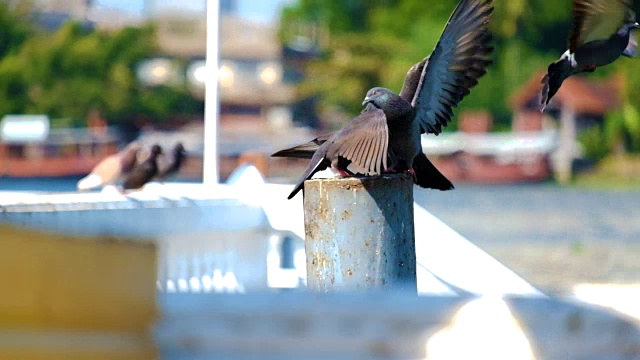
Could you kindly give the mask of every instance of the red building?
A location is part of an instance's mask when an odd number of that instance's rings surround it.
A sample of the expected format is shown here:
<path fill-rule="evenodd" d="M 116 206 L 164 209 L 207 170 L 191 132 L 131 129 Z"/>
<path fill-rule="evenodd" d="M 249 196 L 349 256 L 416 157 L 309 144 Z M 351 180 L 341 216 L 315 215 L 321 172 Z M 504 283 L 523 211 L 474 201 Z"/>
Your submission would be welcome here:
<path fill-rule="evenodd" d="M 558 149 L 553 153 L 552 160 L 553 169 L 557 179 L 562 182 L 568 181 L 572 175 L 574 162 L 582 157 L 581 147 L 577 139 L 580 132 L 592 126 L 601 125 L 604 121 L 606 114 L 620 106 L 620 93 L 624 79 L 620 75 L 613 76 L 605 80 L 595 80 L 588 76 L 573 76 L 563 82 L 562 86 L 550 102 L 544 114 L 540 113 L 539 108 L 542 73 L 536 73 L 510 100 L 514 116 L 513 131 L 534 131 L 546 129 L 553 129 L 558 132 Z"/>

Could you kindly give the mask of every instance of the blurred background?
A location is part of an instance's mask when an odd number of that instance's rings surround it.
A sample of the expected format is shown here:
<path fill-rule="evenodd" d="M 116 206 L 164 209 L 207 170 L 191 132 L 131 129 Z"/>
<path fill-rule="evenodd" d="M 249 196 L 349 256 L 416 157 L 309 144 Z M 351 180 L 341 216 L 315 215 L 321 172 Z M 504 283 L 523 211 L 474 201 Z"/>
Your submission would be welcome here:
<path fill-rule="evenodd" d="M 456 184 L 456 190 L 444 193 L 415 189 L 416 201 L 486 251 L 544 291 L 568 294 L 580 283 L 610 283 L 633 284 L 640 282 L 640 229 L 638 204 L 640 200 L 640 61 L 624 58 L 587 76 L 568 79 L 543 115 L 538 110 L 539 83 L 547 65 L 565 52 L 570 22 L 571 1 L 497 0 L 492 28 L 495 38 L 494 64 L 455 112 L 455 119 L 441 136 L 424 136 L 422 147 L 438 168 Z M 74 191 L 77 181 L 102 159 L 135 139 L 148 143 L 183 142 L 190 155 L 177 180 L 199 182 L 202 178 L 206 20 L 206 0 L 4 0 L 0 8 L 0 190 Z M 220 35 L 218 144 L 220 177 L 223 181 L 241 164 L 252 162 L 269 182 L 292 183 L 307 165 L 305 161 L 269 158 L 274 151 L 310 140 L 316 136 L 339 128 L 360 111 L 362 98 L 371 86 L 384 86 L 399 91 L 408 68 L 430 53 L 457 1 L 389 0 L 220 0 Z"/>

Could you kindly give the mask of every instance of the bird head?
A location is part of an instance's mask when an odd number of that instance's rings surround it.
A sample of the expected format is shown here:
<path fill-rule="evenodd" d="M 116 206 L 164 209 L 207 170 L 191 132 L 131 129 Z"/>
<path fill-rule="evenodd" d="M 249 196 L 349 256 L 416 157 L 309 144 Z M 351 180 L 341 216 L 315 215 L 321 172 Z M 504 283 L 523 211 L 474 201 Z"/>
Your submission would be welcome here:
<path fill-rule="evenodd" d="M 363 107 L 370 103 L 379 108 L 383 108 L 392 98 L 392 92 L 386 88 L 376 87 L 369 90 L 366 95 L 362 104 Z"/>
<path fill-rule="evenodd" d="M 627 27 L 630 29 L 636 29 L 640 28 L 640 24 L 636 21 L 636 14 L 634 10 L 630 7 L 628 7 L 626 12 L 625 19 L 624 18 L 625 27 Z"/>
<path fill-rule="evenodd" d="M 624 33 L 630 32 L 632 30 L 640 29 L 640 25 L 638 22 L 634 21 L 629 21 L 631 22 L 627 22 L 623 25 L 622 29 Z"/>
<path fill-rule="evenodd" d="M 151 155 L 155 157 L 161 154 L 162 154 L 162 149 L 159 145 L 155 144 L 154 144 L 151 149 Z"/>
<path fill-rule="evenodd" d="M 632 31 L 640 28 L 640 24 L 634 21 L 630 21 L 632 22 L 627 22 L 623 24 L 621 28 L 617 31 L 617 35 L 625 37 L 629 35 Z"/>
<path fill-rule="evenodd" d="M 626 11 L 623 24 L 617 31 L 614 35 L 625 37 L 630 36 L 632 30 L 640 29 L 640 24 L 636 20 L 636 14 L 634 10 L 629 6 Z"/>
<path fill-rule="evenodd" d="M 173 149 L 173 154 L 176 156 L 180 155 L 182 156 L 186 155 L 186 150 L 184 146 L 180 141 L 179 143 L 177 143 Z"/>

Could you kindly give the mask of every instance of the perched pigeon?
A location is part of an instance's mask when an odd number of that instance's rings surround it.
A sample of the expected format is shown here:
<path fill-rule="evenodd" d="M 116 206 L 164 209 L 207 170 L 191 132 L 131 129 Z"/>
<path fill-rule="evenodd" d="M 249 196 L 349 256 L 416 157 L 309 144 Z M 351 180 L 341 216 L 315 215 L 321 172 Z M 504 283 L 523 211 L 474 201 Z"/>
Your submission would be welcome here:
<path fill-rule="evenodd" d="M 368 105 L 361 114 L 350 122 L 341 130 L 334 133 L 322 143 L 313 154 L 309 166 L 294 188 L 288 199 L 292 198 L 302 189 L 304 181 L 310 178 L 317 172 L 325 169 L 330 166 L 342 176 L 349 176 L 354 174 L 371 175 L 379 175 L 387 168 L 388 138 L 388 131 L 384 112 L 372 105 Z"/>
<path fill-rule="evenodd" d="M 599 67 L 610 64 L 621 56 L 632 57 L 636 55 L 637 42 L 630 31 L 640 28 L 635 18 L 635 13 L 631 10 L 632 0 L 574 0 L 572 28 L 568 43 L 569 49 L 555 62 L 549 65 L 547 74 L 542 79 L 543 88 L 541 95 L 541 112 L 545 109 L 552 97 L 556 94 L 564 80 L 570 76 L 584 72 L 593 72 Z"/>
<path fill-rule="evenodd" d="M 93 168 L 90 174 L 80 180 L 77 184 L 78 190 L 83 191 L 105 186 L 118 184 L 132 171 L 136 164 L 137 160 L 137 155 L 143 146 L 140 142 L 134 141 L 126 146 L 123 150 L 104 159 Z"/>
<path fill-rule="evenodd" d="M 186 151 L 183 144 L 179 141 L 172 150 L 171 155 L 169 159 L 164 158 L 162 162 L 160 157 L 157 162 L 158 166 L 158 175 L 155 177 L 160 180 L 165 180 L 171 176 L 177 174 L 184 162 L 186 155 Z"/>
<path fill-rule="evenodd" d="M 312 151 L 310 164 L 290 195 L 289 200 L 302 189 L 305 180 L 311 178 L 313 174 L 330 166 L 343 176 L 356 175 L 377 175 L 387 171 L 410 172 L 414 177 L 414 182 L 422 187 L 444 190 L 454 189 L 452 183 L 438 171 L 422 152 L 421 133 L 432 133 L 438 135 L 451 120 L 453 115 L 452 110 L 469 92 L 486 72 L 493 49 L 490 45 L 491 37 L 488 27 L 493 11 L 492 0 L 462 0 L 454 11 L 431 55 L 415 65 L 408 72 L 399 96 L 387 89 L 377 87 L 368 91 L 363 103 L 366 108 L 340 131 L 315 139 L 308 143 L 278 152 L 272 156 L 307 158 Z"/>
<path fill-rule="evenodd" d="M 145 160 L 134 168 L 130 175 L 128 176 L 123 185 L 123 189 L 127 190 L 132 189 L 138 189 L 144 186 L 148 182 L 158 174 L 157 158 L 162 152 L 161 146 L 153 145 L 149 155 L 146 160 Z"/>

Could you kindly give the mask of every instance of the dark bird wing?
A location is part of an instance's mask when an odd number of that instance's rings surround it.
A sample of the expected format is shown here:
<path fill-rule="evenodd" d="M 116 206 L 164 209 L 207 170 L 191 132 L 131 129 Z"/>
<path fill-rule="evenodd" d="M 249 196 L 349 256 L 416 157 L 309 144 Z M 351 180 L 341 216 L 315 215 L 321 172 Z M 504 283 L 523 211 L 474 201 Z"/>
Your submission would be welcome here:
<path fill-rule="evenodd" d="M 123 185 L 123 189 L 139 189 L 152 179 L 157 173 L 157 168 L 154 169 L 152 166 L 146 163 L 143 163 L 133 171 L 130 175 L 125 181 Z"/>
<path fill-rule="evenodd" d="M 304 187 L 304 182 L 312 177 L 316 172 L 321 171 L 327 169 L 331 165 L 331 161 L 327 157 L 327 148 L 330 143 L 325 143 L 314 153 L 307 168 L 304 173 L 295 185 L 293 191 L 289 195 L 287 199 L 291 199 Z"/>
<path fill-rule="evenodd" d="M 339 131 L 331 135 L 318 149 L 313 155 L 306 171 L 298 181 L 288 199 L 293 198 L 303 187 L 304 181 L 311 178 L 317 172 L 323 170 L 332 164 L 337 164 L 339 159 L 343 159 L 348 164 L 346 170 L 354 174 L 371 175 L 379 175 L 387 166 L 388 140 L 388 129 L 385 115 L 383 111 L 376 108 L 372 105 L 368 105 L 366 109 Z"/>
<path fill-rule="evenodd" d="M 487 66 L 491 63 L 491 55 L 494 49 L 490 46 L 491 36 L 488 27 L 493 9 L 492 0 L 462 0 L 455 9 L 431 55 L 414 66 L 407 74 L 401 96 L 406 99 L 413 93 L 412 104 L 416 110 L 416 119 L 420 122 L 421 132 L 439 134 L 446 125 L 450 122 L 453 115 L 452 109 L 462 100 L 477 83 L 479 78 L 485 74 Z"/>
<path fill-rule="evenodd" d="M 635 17 L 631 8 L 632 4 L 632 0 L 574 0 L 572 14 L 572 29 L 570 34 L 568 43 L 570 52 L 574 54 L 577 48 L 586 43 L 596 40 L 602 40 L 608 38 L 619 30 L 626 21 L 634 21 Z"/>
<path fill-rule="evenodd" d="M 313 155 L 323 143 L 327 141 L 327 140 L 336 133 L 331 133 L 326 135 L 320 136 L 314 139 L 307 143 L 279 151 L 271 155 L 273 157 L 301 158 L 306 159 L 311 159 Z"/>
<path fill-rule="evenodd" d="M 150 157 L 142 163 L 134 168 L 130 175 L 128 176 L 123 185 L 123 189 L 139 189 L 157 175 L 158 171 L 157 163 L 155 157 Z"/>

